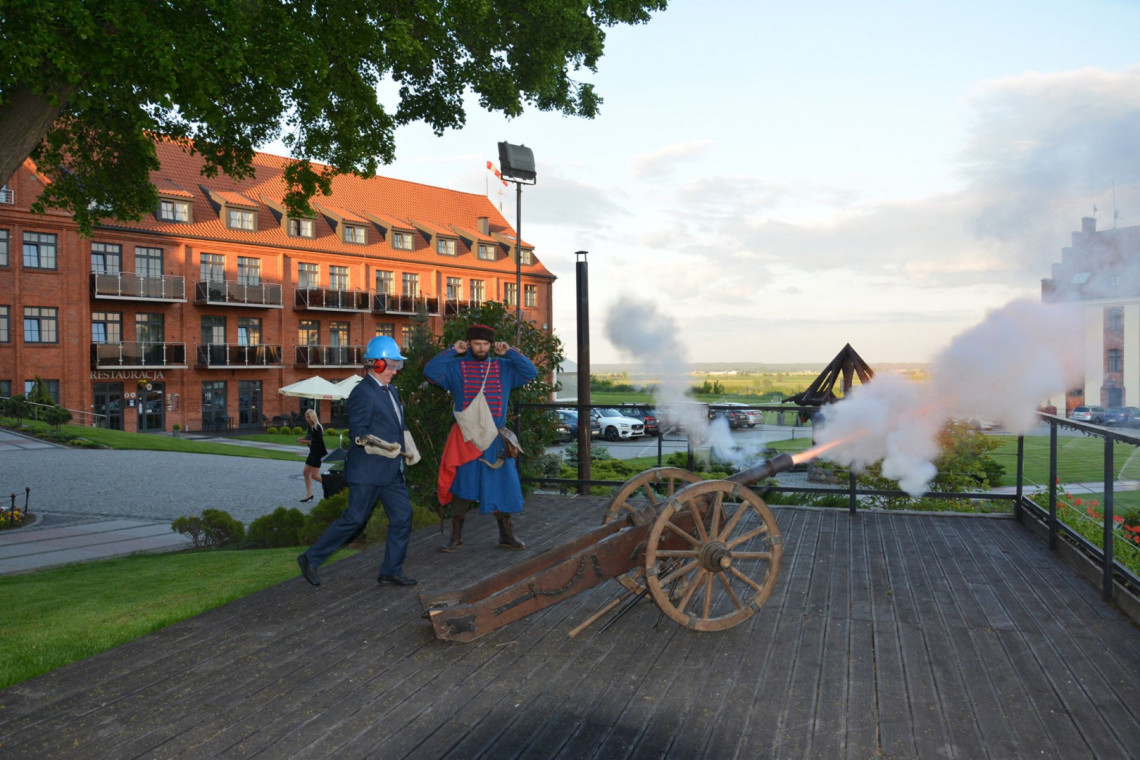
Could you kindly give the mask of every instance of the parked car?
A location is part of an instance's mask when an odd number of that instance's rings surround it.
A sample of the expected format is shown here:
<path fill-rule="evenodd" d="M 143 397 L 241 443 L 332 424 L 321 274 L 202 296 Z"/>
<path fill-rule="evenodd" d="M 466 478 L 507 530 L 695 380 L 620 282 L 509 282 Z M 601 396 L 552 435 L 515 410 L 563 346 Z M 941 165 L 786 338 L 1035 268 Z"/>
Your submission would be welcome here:
<path fill-rule="evenodd" d="M 561 443 L 566 443 L 577 439 L 579 427 L 577 413 L 571 410 L 562 410 L 556 410 L 560 420 L 557 430 L 556 442 Z"/>
<path fill-rule="evenodd" d="M 723 417 L 728 424 L 730 429 L 733 430 L 748 426 L 749 418 L 744 410 L 731 408 L 725 409 L 709 409 L 709 418 L 710 422 L 718 418 Z"/>
<path fill-rule="evenodd" d="M 591 411 L 591 416 L 598 421 L 600 434 L 605 439 L 611 441 L 636 437 L 644 435 L 644 425 L 641 420 L 624 416 L 617 409 L 607 408 L 596 408 Z"/>
<path fill-rule="evenodd" d="M 1137 409 L 1134 407 L 1109 407 L 1104 411 L 1103 422 L 1104 426 L 1127 426 L 1131 424 L 1133 413 Z"/>
<path fill-rule="evenodd" d="M 659 426 L 655 410 L 646 406 L 642 405 L 621 404 L 617 409 L 621 414 L 627 417 L 641 420 L 644 426 L 645 435 L 656 436 L 660 433 Z"/>
<path fill-rule="evenodd" d="M 1077 421 L 1084 421 L 1099 424 L 1103 423 L 1105 411 L 1104 407 L 1096 405 L 1085 405 L 1074 407 L 1070 415 L 1070 419 Z"/>
<path fill-rule="evenodd" d="M 747 427 L 754 428 L 759 423 L 763 423 L 762 412 L 758 410 L 745 408 L 738 410 L 743 413 Z M 737 402 L 726 402 L 721 406 L 742 407 L 746 406 Z"/>

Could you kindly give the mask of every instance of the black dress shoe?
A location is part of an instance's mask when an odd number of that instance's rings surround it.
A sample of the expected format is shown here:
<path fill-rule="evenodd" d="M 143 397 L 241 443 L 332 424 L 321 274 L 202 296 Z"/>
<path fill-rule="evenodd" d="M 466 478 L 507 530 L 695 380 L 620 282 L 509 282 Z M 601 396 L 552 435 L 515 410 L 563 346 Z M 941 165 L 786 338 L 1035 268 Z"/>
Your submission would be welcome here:
<path fill-rule="evenodd" d="M 312 565 L 305 554 L 298 555 L 297 561 L 303 576 L 308 582 L 314 586 L 320 586 L 321 582 L 318 575 L 317 568 Z"/>
<path fill-rule="evenodd" d="M 299 501 L 303 503 L 311 501 L 314 498 L 312 494 L 308 497 L 300 500 Z"/>
<path fill-rule="evenodd" d="M 414 578 L 409 577 L 401 573 L 402 574 L 381 574 L 378 578 L 378 583 L 389 583 L 401 586 L 411 586 L 415 585 L 419 582 Z"/>

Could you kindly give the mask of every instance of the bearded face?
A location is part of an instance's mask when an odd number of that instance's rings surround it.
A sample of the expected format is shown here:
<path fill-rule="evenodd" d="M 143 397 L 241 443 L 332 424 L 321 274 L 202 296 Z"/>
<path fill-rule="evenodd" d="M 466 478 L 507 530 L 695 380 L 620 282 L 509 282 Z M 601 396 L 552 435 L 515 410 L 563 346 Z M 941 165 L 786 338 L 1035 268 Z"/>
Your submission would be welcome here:
<path fill-rule="evenodd" d="M 484 340 L 472 340 L 469 344 L 470 350 L 476 360 L 482 361 L 488 358 L 491 347 L 491 342 Z"/>

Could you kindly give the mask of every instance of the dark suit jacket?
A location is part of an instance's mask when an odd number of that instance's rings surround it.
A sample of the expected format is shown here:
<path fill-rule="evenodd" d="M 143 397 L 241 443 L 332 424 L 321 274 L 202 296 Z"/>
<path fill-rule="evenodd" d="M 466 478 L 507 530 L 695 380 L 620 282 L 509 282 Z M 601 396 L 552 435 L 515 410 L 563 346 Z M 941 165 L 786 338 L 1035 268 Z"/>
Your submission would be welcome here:
<path fill-rule="evenodd" d="M 404 457 L 389 458 L 377 455 L 371 455 L 355 443 L 356 438 L 372 434 L 383 440 L 404 445 L 404 432 L 403 407 L 396 387 L 390 386 L 392 394 L 401 410 L 398 416 L 388 395 L 369 372 L 352 390 L 347 402 L 350 440 L 345 469 L 346 482 L 379 485 L 395 482 L 401 478 L 404 465 Z"/>

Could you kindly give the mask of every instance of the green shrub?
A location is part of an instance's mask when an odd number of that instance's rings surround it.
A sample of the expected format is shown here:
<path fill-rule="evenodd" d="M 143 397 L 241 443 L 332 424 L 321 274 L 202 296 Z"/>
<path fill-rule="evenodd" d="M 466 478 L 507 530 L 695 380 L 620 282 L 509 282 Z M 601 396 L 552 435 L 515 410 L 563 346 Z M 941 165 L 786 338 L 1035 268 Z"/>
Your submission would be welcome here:
<path fill-rule="evenodd" d="M 53 405 L 45 410 L 43 414 L 43 420 L 48 424 L 55 426 L 57 435 L 61 434 L 61 426 L 71 421 L 73 417 L 72 413 L 68 410 L 62 407 Z"/>
<path fill-rule="evenodd" d="M 323 431 L 325 436 L 339 436 L 339 432 L 334 428 L 327 428 Z"/>
<path fill-rule="evenodd" d="M 296 426 L 292 428 L 292 434 L 298 436 L 303 436 L 306 432 L 301 426 Z"/>
<path fill-rule="evenodd" d="M 247 544 L 253 547 L 281 547 L 296 546 L 301 543 L 298 536 L 300 530 L 305 524 L 305 515 L 299 509 L 280 506 L 272 513 L 255 519 L 251 524 L 247 532 Z"/>
<path fill-rule="evenodd" d="M 592 446 L 590 448 L 590 458 L 592 462 L 611 459 L 612 455 L 606 446 Z M 567 445 L 564 450 L 563 456 L 568 463 L 576 466 L 578 461 L 578 454 L 579 450 L 578 443 L 576 440 Z"/>
<path fill-rule="evenodd" d="M 270 426 L 266 428 L 266 433 L 269 434 L 278 434 L 279 432 L 278 428 L 274 426 Z"/>
<path fill-rule="evenodd" d="M 346 489 L 329 498 L 321 500 L 311 508 L 304 519 L 304 523 L 298 531 L 298 539 L 300 544 L 310 544 L 316 541 L 326 528 L 342 514 L 347 507 L 348 490 Z"/>
<path fill-rule="evenodd" d="M 172 521 L 172 530 L 189 536 L 195 548 L 218 548 L 238 545 L 244 540 L 245 532 L 243 524 L 222 510 L 205 509 L 200 516 L 184 516 Z"/>

